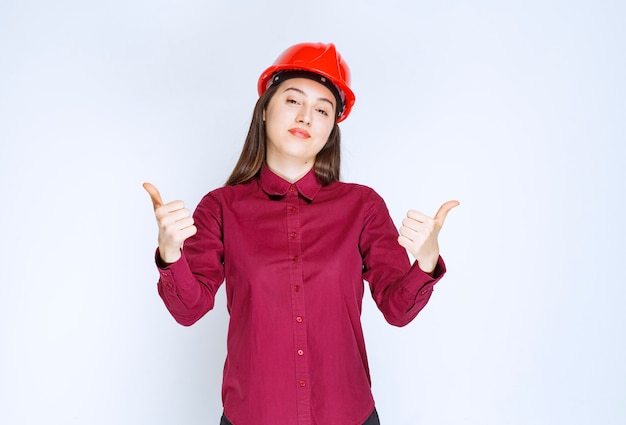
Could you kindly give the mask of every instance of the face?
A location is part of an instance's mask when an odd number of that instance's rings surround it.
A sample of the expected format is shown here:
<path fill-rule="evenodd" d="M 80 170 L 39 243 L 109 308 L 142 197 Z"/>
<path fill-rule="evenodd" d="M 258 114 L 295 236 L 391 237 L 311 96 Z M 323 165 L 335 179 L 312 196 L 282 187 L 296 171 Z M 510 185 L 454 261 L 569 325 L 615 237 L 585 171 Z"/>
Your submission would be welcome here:
<path fill-rule="evenodd" d="M 280 173 L 281 169 L 308 171 L 313 165 L 316 156 L 326 143 L 335 123 L 335 99 L 331 91 L 321 84 L 306 78 L 294 78 L 282 82 L 268 104 L 264 112 L 264 119 L 266 123 L 266 159 L 269 167 Z"/>

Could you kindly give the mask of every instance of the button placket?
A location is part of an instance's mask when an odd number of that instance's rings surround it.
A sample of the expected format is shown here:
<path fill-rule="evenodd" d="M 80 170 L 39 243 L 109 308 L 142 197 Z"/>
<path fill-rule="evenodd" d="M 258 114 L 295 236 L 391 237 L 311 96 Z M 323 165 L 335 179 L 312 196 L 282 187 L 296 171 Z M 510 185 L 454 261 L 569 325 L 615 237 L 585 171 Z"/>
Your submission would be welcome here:
<path fill-rule="evenodd" d="M 287 227 L 287 236 L 289 251 L 288 255 L 289 259 L 290 281 L 291 291 L 295 353 L 294 358 L 295 363 L 296 395 L 299 424 L 311 424 L 310 409 L 309 371 L 305 353 L 307 348 L 306 343 L 307 339 L 305 321 L 305 289 L 303 280 L 302 257 L 302 250 L 300 232 L 300 209 L 298 193 L 296 189 L 292 184 L 286 197 Z"/>

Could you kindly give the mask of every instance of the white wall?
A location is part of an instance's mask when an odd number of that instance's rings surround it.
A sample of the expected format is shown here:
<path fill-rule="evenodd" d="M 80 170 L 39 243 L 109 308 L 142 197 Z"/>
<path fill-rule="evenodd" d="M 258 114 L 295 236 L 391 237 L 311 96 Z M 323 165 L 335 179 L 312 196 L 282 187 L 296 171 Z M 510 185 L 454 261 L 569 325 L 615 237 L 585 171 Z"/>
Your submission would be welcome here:
<path fill-rule="evenodd" d="M 344 124 L 344 179 L 369 184 L 384 196 L 398 224 L 409 207 L 433 214 L 444 200 L 457 197 L 463 204 L 451 212 L 440 239 L 449 270 L 424 313 L 406 329 L 388 327 L 367 297 L 363 315 L 378 406 L 384 424 L 476 425 L 621 424 L 626 422 L 625 282 L 622 274 L 625 228 L 622 216 L 625 177 L 625 6 L 620 1 L 369 1 L 267 2 L 139 0 L 101 2 L 8 0 L 0 4 L 0 339 L 0 424 L 216 424 L 221 413 L 220 386 L 227 320 L 222 289 L 217 308 L 190 329 L 174 324 L 157 295 L 153 257 L 157 230 L 143 180 L 157 184 L 166 199 L 183 198 L 192 208 L 207 191 L 222 184 L 238 155 L 249 122 L 258 74 L 288 45 L 302 41 L 334 41 L 351 66 L 357 100 L 354 112 Z"/>

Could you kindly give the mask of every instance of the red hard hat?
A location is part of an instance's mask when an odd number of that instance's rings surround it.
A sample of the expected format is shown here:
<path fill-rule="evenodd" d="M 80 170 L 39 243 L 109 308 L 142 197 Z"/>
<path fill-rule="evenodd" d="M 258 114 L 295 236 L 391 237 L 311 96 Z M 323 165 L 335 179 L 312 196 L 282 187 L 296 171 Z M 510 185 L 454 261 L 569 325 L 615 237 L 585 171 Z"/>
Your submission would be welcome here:
<path fill-rule="evenodd" d="M 333 44 L 315 43 L 300 43 L 290 47 L 281 54 L 272 65 L 262 73 L 258 81 L 258 91 L 260 96 L 272 85 L 272 78 L 278 71 L 297 70 L 308 71 L 323 76 L 333 83 L 342 99 L 343 107 L 337 118 L 337 122 L 341 122 L 348 116 L 355 101 L 355 96 L 350 87 L 350 71 L 347 63 L 343 60 Z M 337 104 L 337 108 L 342 107 Z"/>

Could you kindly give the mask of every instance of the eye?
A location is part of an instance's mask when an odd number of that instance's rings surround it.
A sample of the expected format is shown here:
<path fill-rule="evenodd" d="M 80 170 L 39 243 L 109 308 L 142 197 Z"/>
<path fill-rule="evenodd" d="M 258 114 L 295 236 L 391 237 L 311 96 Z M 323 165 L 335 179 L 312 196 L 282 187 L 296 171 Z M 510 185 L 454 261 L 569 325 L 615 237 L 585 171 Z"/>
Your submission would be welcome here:
<path fill-rule="evenodd" d="M 291 104 L 297 105 L 300 103 L 296 100 L 291 98 L 287 98 L 286 101 L 286 103 Z"/>
<path fill-rule="evenodd" d="M 317 109 L 317 112 L 324 116 L 329 116 L 328 112 L 324 109 Z"/>

